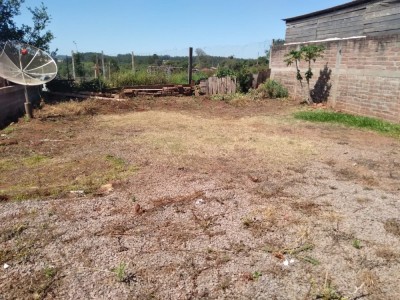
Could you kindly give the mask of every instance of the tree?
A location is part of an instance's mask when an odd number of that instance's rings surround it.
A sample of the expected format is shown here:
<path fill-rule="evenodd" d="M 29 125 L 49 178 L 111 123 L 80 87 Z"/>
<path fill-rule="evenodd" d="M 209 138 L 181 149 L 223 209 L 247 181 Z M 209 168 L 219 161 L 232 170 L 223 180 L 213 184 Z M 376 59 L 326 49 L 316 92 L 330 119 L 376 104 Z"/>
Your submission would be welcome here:
<path fill-rule="evenodd" d="M 302 59 L 308 64 L 308 68 L 304 75 L 307 83 L 308 92 L 308 96 L 307 101 L 310 104 L 314 103 L 311 96 L 310 81 L 313 76 L 311 66 L 311 62 L 315 62 L 317 58 L 323 57 L 323 53 L 325 49 L 323 45 L 306 45 L 308 46 L 303 46 L 298 50 L 292 50 L 284 57 L 286 57 L 285 61 L 287 64 L 289 66 L 295 63 L 296 69 L 296 78 L 300 83 L 301 86 L 303 86 L 302 83 L 303 77 L 299 68 L 299 65 Z"/>
<path fill-rule="evenodd" d="M 197 67 L 199 68 L 203 68 L 210 67 L 211 63 L 210 57 L 209 56 L 203 49 L 199 48 L 195 49 L 195 51 L 197 57 Z"/>
<path fill-rule="evenodd" d="M 46 27 L 50 24 L 51 18 L 47 12 L 47 8 L 43 3 L 38 7 L 28 9 L 32 15 L 33 26 L 29 26 L 24 24 L 19 27 L 14 23 L 14 18 L 20 14 L 21 5 L 24 3 L 24 0 L 0 0 L 0 43 L 3 44 L 8 40 L 15 40 L 30 44 L 49 52 L 49 44 L 54 38 L 53 34 L 48 29 L 46 32 Z"/>

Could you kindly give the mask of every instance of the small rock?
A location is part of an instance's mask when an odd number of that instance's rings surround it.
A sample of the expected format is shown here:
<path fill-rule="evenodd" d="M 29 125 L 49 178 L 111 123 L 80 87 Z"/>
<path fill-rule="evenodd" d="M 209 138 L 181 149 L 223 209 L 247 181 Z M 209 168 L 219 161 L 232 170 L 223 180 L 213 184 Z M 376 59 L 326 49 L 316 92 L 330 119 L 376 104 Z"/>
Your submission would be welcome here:
<path fill-rule="evenodd" d="M 140 215 L 144 213 L 145 211 L 137 202 L 134 206 L 134 211 L 136 215 Z"/>
<path fill-rule="evenodd" d="M 260 178 L 256 177 L 258 176 L 248 175 L 249 179 L 254 182 L 257 183 L 261 181 Z"/>
<path fill-rule="evenodd" d="M 205 203 L 205 201 L 204 200 L 200 198 L 201 199 L 197 199 L 195 203 L 197 205 L 201 205 Z"/>
<path fill-rule="evenodd" d="M 9 266 L 6 262 L 3 266 L 4 269 L 8 269 L 10 266 L 10 264 Z"/>
<path fill-rule="evenodd" d="M 283 264 L 284 266 L 288 266 L 289 265 L 289 261 L 287 259 L 285 260 L 284 260 Z"/>
<path fill-rule="evenodd" d="M 113 183 L 107 183 L 109 184 L 105 184 L 100 187 L 98 191 L 98 194 L 108 194 L 112 192 L 113 190 L 114 192 L 114 187 Z"/>

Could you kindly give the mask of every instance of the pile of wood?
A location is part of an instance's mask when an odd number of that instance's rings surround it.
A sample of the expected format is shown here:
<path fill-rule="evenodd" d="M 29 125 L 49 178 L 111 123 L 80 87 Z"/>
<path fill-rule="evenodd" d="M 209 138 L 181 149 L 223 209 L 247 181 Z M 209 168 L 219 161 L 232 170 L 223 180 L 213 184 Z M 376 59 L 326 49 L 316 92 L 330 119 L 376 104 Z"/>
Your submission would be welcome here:
<path fill-rule="evenodd" d="M 150 85 L 148 86 L 140 86 L 126 87 L 121 91 L 120 96 L 123 98 L 130 97 L 141 96 L 145 95 L 158 97 L 163 96 L 173 96 L 184 95 L 189 96 L 193 94 L 193 87 L 190 85 Z"/>
<path fill-rule="evenodd" d="M 169 96 L 177 96 L 181 95 L 190 96 L 194 93 L 194 88 L 190 85 L 149 85 L 147 86 L 138 86 L 126 87 L 122 89 L 110 89 L 105 92 L 85 92 L 83 91 L 70 93 L 60 92 L 51 92 L 51 94 L 60 96 L 76 98 L 91 98 L 109 100 L 113 99 L 116 100 L 129 98 L 139 96 L 152 96 L 156 97 Z"/>

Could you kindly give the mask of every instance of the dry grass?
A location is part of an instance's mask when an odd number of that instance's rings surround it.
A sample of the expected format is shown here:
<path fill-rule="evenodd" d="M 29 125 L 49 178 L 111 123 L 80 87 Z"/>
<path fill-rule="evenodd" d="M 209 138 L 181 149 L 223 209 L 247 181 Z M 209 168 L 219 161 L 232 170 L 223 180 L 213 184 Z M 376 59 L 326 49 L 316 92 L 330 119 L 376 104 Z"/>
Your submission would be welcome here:
<path fill-rule="evenodd" d="M 178 299 L 397 299 L 400 294 L 397 279 L 400 266 L 399 256 L 398 185 L 395 176 L 399 145 L 397 140 L 341 127 L 329 128 L 316 124 L 311 127 L 302 121 L 293 120 L 290 115 L 294 107 L 286 107 L 287 103 L 250 102 L 239 99 L 230 103 L 190 98 L 168 98 L 128 101 L 109 104 L 95 101 L 45 106 L 38 119 L 13 125 L 0 139 L 7 142 L 0 144 L 0 263 L 11 265 L 0 273 L 0 289 L 7 299 L 45 298 Z M 337 138 L 351 143 L 338 143 Z M 79 197 L 81 188 L 85 197 Z"/>
<path fill-rule="evenodd" d="M 202 158 L 231 157 L 243 151 L 263 158 L 267 161 L 275 163 L 285 163 L 298 161 L 302 158 L 313 154 L 313 146 L 297 137 L 285 137 L 278 134 L 272 135 L 268 133 L 272 126 L 276 126 L 277 122 L 266 117 L 256 117 L 226 120 L 211 118 L 211 119 L 173 112 L 151 111 L 153 112 L 143 112 L 131 115 L 105 116 L 101 118 L 101 126 L 115 128 L 115 130 L 130 127 L 144 132 L 131 139 L 132 144 L 145 145 L 152 150 L 165 155 L 169 160 L 174 156 L 179 157 L 179 161 L 187 161 L 195 157 Z M 154 123 L 161 124 L 158 128 L 153 127 Z"/>
<path fill-rule="evenodd" d="M 394 235 L 398 237 L 400 237 L 400 220 L 398 219 L 393 218 L 386 220 L 384 223 L 384 227 L 387 232 Z"/>

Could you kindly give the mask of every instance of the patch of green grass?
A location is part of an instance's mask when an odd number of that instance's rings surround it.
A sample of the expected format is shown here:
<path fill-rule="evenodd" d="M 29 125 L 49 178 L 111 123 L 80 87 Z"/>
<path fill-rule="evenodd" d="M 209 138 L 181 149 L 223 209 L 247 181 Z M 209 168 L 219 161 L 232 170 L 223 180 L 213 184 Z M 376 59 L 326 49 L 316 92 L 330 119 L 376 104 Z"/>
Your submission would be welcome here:
<path fill-rule="evenodd" d="M 347 126 L 372 130 L 377 132 L 386 134 L 400 138 L 400 124 L 396 124 L 374 118 L 359 116 L 348 114 L 329 111 L 319 110 L 313 111 L 304 111 L 296 112 L 293 116 L 297 119 L 305 120 L 315 122 L 325 122 L 342 124 Z"/>
<path fill-rule="evenodd" d="M 25 165 L 30 166 L 34 166 L 38 165 L 43 162 L 47 159 L 47 157 L 39 154 L 35 154 L 31 156 L 24 159 L 24 161 Z"/>
<path fill-rule="evenodd" d="M 357 249 L 361 249 L 362 248 L 361 241 L 357 239 L 354 239 L 352 243 L 353 247 Z"/>
<path fill-rule="evenodd" d="M 113 155 L 108 155 L 76 160 L 72 159 L 61 164 L 56 160 L 48 157 L 35 154 L 18 160 L 0 160 L 0 169 L 7 181 L 0 180 L 1 187 L 0 192 L 5 198 L 18 201 L 22 201 L 28 199 L 41 199 L 51 197 L 63 197 L 71 191 L 84 191 L 84 194 L 90 194 L 95 192 L 103 185 L 115 181 L 121 180 L 136 172 L 138 168 L 130 164 L 123 159 Z M 51 172 L 52 176 L 48 176 Z"/>
<path fill-rule="evenodd" d="M 115 169 L 119 170 L 123 170 L 126 164 L 124 160 L 121 158 L 117 157 L 113 155 L 106 155 L 106 160 L 110 162 L 113 166 Z"/>
<path fill-rule="evenodd" d="M 262 275 L 262 273 L 258 271 L 256 271 L 252 273 L 252 277 L 254 280 L 258 280 Z"/>
<path fill-rule="evenodd" d="M 14 129 L 16 128 L 9 126 L 5 128 L 1 131 L 3 134 L 7 134 L 7 135 L 12 133 L 16 130 Z"/>
<path fill-rule="evenodd" d="M 121 282 L 123 282 L 126 276 L 126 269 L 127 265 L 123 262 L 121 262 L 118 266 L 112 269 L 112 272 L 115 273 L 116 276 L 118 281 Z"/>
<path fill-rule="evenodd" d="M 46 278 L 53 278 L 56 274 L 57 270 L 52 266 L 46 266 L 43 270 L 43 274 L 44 274 Z"/>
<path fill-rule="evenodd" d="M 12 170 L 15 166 L 15 161 L 14 161 L 10 159 L 0 159 L 0 172 L 4 172 L 10 170 Z"/>

